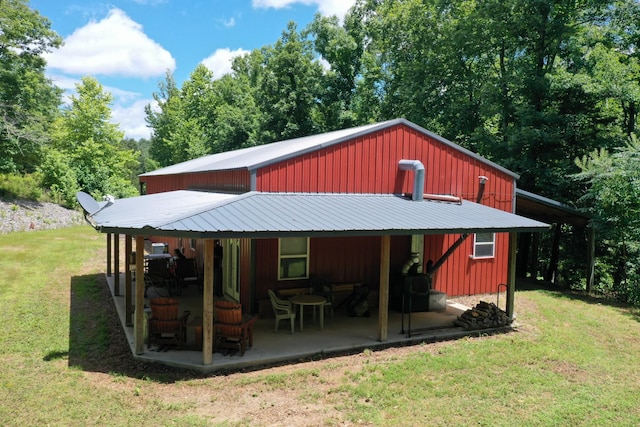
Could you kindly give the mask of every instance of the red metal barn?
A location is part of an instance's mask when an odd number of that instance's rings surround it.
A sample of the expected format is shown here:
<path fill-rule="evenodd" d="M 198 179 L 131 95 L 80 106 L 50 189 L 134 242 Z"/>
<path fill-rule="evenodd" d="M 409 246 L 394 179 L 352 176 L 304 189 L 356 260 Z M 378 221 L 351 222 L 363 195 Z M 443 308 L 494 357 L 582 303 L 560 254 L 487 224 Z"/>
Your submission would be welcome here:
<path fill-rule="evenodd" d="M 211 155 L 141 175 L 140 181 L 147 194 L 184 189 L 235 193 L 254 191 L 266 192 L 399 194 L 416 192 L 414 185 L 423 185 L 424 195 L 451 195 L 476 202 L 480 189 L 480 176 L 487 178 L 479 203 L 513 214 L 517 175 L 453 143 L 403 119 L 391 121 Z M 376 287 L 380 280 L 380 239 L 375 236 L 353 237 L 308 237 L 306 249 L 300 242 L 284 242 L 277 238 L 225 240 L 225 292 L 242 300 L 249 307 L 256 307 L 257 301 L 267 299 L 267 289 L 309 287 L 309 275 L 327 276 L 334 283 L 364 282 Z M 476 235 L 469 236 L 446 260 L 433 278 L 434 288 L 451 296 L 498 291 L 498 285 L 507 281 L 509 233 L 487 234 L 476 240 Z M 454 234 L 416 236 L 393 236 L 391 240 L 391 285 L 412 252 L 421 252 L 421 263 L 439 260 L 460 236 Z M 169 243 L 171 249 L 181 247 L 188 256 L 199 256 L 198 241 L 163 237 L 162 241 Z M 424 165 L 424 181 L 417 180 L 417 171 L 399 168 L 401 159 Z M 294 261 L 288 266 L 286 246 L 291 243 Z M 288 275 L 288 267 L 295 271 Z"/>

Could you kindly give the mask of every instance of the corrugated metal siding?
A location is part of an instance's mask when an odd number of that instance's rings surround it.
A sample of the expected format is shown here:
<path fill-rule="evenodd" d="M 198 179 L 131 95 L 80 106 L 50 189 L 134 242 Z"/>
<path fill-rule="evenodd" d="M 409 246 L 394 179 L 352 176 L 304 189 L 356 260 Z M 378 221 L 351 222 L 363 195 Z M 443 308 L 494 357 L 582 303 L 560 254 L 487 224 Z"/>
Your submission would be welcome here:
<path fill-rule="evenodd" d="M 425 193 L 458 195 L 473 201 L 478 189 L 478 175 L 489 177 L 488 188 L 482 204 L 512 212 L 513 181 L 511 177 L 438 141 L 405 126 L 398 127 L 385 130 L 310 153 L 258 170 L 256 191 L 279 192 L 289 191 L 296 192 L 387 193 L 412 192 L 413 173 L 409 171 L 400 171 L 397 166 L 400 159 L 420 160 L 425 166 Z"/>
<path fill-rule="evenodd" d="M 433 285 L 435 289 L 446 293 L 450 296 L 490 293 L 496 292 L 499 284 L 506 283 L 507 277 L 508 249 L 508 233 L 497 233 L 495 247 L 496 257 L 487 259 L 475 259 L 471 258 L 473 251 L 473 235 L 469 236 L 461 246 L 451 255 L 434 276 Z M 459 235 L 443 235 L 439 236 L 425 236 L 425 260 L 431 259 L 437 261 L 446 250 L 458 239 Z"/>
<path fill-rule="evenodd" d="M 182 174 L 170 175 L 150 176 L 142 177 L 141 181 L 146 183 L 146 194 L 152 194 L 176 190 L 183 190 L 187 189 L 209 191 L 236 193 L 242 193 L 250 191 L 250 173 L 246 170 L 232 170 L 230 171 L 222 171 Z"/>
<path fill-rule="evenodd" d="M 420 160 L 425 165 L 425 193 L 442 194 L 451 194 L 475 201 L 479 186 L 478 176 L 483 175 L 489 177 L 481 203 L 508 212 L 513 212 L 514 179 L 505 173 L 458 151 L 405 125 L 401 125 L 320 150 L 259 170 L 257 174 L 257 190 L 272 192 L 292 191 L 299 192 L 372 193 L 378 194 L 411 192 L 414 178 L 412 171 L 400 171 L 397 166 L 400 159 Z M 499 283 L 505 283 L 507 279 L 508 236 L 501 233 L 496 239 L 496 257 L 488 260 L 476 260 L 469 258 L 473 251 L 473 235 L 447 260 L 434 280 L 435 287 L 451 296 L 495 292 Z M 438 259 L 459 236 L 429 236 L 425 241 L 425 259 Z M 370 263 L 379 263 L 379 254 L 372 254 L 368 259 Z M 345 254 L 357 261 L 357 251 L 353 255 Z"/>
<path fill-rule="evenodd" d="M 369 284 L 372 288 L 376 288 L 379 282 L 380 258 L 380 237 L 375 236 L 348 238 L 310 238 L 310 274 L 327 277 L 334 283 L 347 283 L 360 282 Z M 301 287 L 309 286 L 308 280 L 294 280 L 278 281 L 278 239 L 256 239 L 257 250 L 260 261 L 256 266 L 256 293 L 259 299 L 268 299 L 267 290 Z M 409 246 L 410 236 L 393 236 L 392 240 L 391 265 L 400 268 L 406 259 L 408 254 L 394 249 Z"/>
<path fill-rule="evenodd" d="M 312 238 L 310 245 L 310 273 L 330 277 L 335 283 L 356 282 L 366 282 L 375 289 L 379 283 L 380 249 L 380 238 L 376 236 L 351 238 Z M 498 284 L 507 282 L 507 256 L 499 254 L 508 248 L 508 233 L 499 233 L 496 237 L 496 257 L 491 259 L 473 259 L 469 256 L 473 253 L 473 235 L 469 237 L 443 265 L 434 277 L 434 288 L 453 296 L 496 292 Z M 263 299 L 267 298 L 267 289 L 274 289 L 309 286 L 307 281 L 278 281 L 278 248 L 277 239 L 260 239 L 255 241 L 258 247 L 259 262 L 256 267 L 257 294 Z M 410 253 L 410 236 L 393 236 L 391 240 L 391 286 L 395 284 L 394 280 Z M 457 239 L 457 235 L 425 236 L 425 260 L 438 260 Z"/>

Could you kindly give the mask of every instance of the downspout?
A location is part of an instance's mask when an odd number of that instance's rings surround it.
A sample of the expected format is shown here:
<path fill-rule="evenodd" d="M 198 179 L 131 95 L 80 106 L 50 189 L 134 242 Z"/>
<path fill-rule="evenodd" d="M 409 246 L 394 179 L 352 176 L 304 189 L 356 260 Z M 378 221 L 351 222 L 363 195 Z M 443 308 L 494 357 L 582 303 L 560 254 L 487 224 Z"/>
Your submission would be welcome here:
<path fill-rule="evenodd" d="M 399 169 L 404 171 L 409 170 L 414 170 L 414 179 L 412 195 L 412 200 L 417 201 L 422 201 L 424 197 L 424 192 L 425 170 L 424 165 L 418 160 L 409 160 L 403 159 L 398 162 Z"/>
<path fill-rule="evenodd" d="M 429 274 L 435 273 L 444 263 L 451 255 L 466 239 L 471 233 L 463 233 L 454 243 L 442 256 L 439 260 L 434 263 L 430 270 Z M 476 199 L 476 203 L 480 203 L 483 197 L 485 188 L 485 184 L 488 179 L 486 176 L 479 176 L 480 184 L 478 193 Z"/>

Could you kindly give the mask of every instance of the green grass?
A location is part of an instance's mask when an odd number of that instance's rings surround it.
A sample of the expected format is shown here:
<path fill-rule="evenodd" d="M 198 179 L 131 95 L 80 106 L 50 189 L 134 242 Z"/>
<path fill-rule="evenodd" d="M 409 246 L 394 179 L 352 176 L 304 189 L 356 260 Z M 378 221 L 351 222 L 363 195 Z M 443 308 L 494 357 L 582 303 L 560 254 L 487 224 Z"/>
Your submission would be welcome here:
<path fill-rule="evenodd" d="M 0 235 L 0 321 L 3 328 L 0 350 L 0 425 L 265 425 L 279 419 L 278 414 L 309 414 L 296 424 L 316 425 L 368 424 L 372 425 L 589 426 L 636 426 L 640 417 L 640 311 L 590 298 L 549 290 L 521 290 L 516 295 L 519 330 L 515 333 L 416 346 L 410 351 L 382 358 L 375 352 L 276 369 L 202 378 L 187 372 L 132 361 L 104 285 L 105 238 L 88 227 Z M 271 414 L 267 421 L 254 418 L 256 413 Z"/>

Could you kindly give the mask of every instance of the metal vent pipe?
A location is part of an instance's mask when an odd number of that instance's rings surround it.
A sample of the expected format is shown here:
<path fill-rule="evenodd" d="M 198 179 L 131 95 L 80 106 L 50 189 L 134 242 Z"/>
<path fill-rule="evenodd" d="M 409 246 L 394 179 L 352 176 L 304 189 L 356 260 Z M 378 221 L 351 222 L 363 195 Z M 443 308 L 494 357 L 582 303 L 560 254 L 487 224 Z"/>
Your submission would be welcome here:
<path fill-rule="evenodd" d="M 414 170 L 414 179 L 412 195 L 412 200 L 422 201 L 424 197 L 424 193 L 425 171 L 424 165 L 418 160 L 409 160 L 403 159 L 398 162 L 399 169 L 404 171 L 409 170 Z"/>

